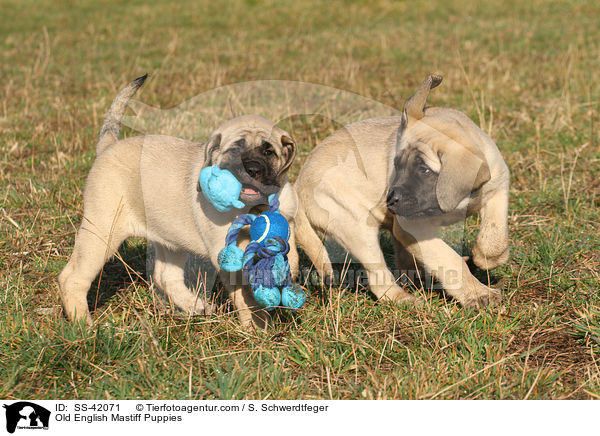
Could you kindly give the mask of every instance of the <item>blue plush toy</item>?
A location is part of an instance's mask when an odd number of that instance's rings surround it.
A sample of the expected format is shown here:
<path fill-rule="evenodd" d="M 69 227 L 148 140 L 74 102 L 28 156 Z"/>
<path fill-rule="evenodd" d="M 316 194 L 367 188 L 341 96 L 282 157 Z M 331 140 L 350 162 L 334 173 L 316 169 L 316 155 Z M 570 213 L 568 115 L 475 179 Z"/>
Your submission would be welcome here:
<path fill-rule="evenodd" d="M 218 211 L 223 212 L 230 211 L 233 207 L 240 209 L 246 205 L 242 202 L 238 200 L 242 189 L 242 185 L 232 173 L 225 169 L 221 169 L 214 165 L 213 166 L 204 168 L 200 173 L 199 180 L 204 196 L 211 202 Z"/>
<path fill-rule="evenodd" d="M 218 263 L 222 269 L 231 272 L 243 270 L 254 295 L 256 302 L 262 307 L 271 310 L 280 305 L 296 310 L 304 304 L 306 297 L 301 288 L 292 283 L 290 269 L 287 257 L 289 250 L 288 242 L 290 234 L 289 225 L 286 219 L 278 212 L 279 204 L 278 195 L 274 194 L 269 197 L 270 206 L 268 211 L 258 216 L 250 214 L 241 215 L 233 221 L 226 237 L 226 245 L 218 255 Z M 244 251 L 237 247 L 236 240 L 242 228 L 250 224 L 250 235 L 252 240 Z"/>

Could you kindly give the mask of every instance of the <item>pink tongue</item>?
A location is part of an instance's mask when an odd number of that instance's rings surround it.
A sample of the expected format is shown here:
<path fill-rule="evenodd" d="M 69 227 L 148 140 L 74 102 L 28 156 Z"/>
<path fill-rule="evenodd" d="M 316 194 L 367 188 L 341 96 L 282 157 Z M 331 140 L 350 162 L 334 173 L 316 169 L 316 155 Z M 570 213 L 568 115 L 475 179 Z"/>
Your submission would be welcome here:
<path fill-rule="evenodd" d="M 252 188 L 243 188 L 242 191 L 243 194 L 250 195 L 257 195 L 258 193 L 257 191 Z"/>

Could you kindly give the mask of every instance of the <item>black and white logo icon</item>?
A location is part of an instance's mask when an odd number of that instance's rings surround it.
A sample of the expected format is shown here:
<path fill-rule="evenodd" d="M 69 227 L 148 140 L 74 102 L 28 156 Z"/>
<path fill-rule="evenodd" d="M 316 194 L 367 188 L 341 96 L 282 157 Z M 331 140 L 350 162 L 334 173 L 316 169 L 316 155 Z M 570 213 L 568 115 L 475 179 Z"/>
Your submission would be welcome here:
<path fill-rule="evenodd" d="M 51 412 L 43 407 L 31 402 L 22 401 L 8 405 L 4 405 L 6 416 L 6 428 L 9 433 L 14 433 L 16 429 L 48 429 Z"/>

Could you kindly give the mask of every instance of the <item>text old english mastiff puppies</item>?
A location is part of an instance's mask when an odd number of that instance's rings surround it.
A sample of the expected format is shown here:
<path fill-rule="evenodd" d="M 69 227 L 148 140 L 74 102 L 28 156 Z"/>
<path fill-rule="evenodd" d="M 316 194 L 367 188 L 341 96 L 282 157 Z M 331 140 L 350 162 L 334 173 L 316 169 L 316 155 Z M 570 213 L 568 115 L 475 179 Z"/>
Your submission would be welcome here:
<path fill-rule="evenodd" d="M 289 134 L 263 118 L 251 115 L 234 118 L 217 128 L 206 143 L 197 143 L 173 137 L 160 135 L 142 136 L 118 140 L 121 120 L 129 100 L 146 80 L 144 76 L 131 83 L 119 93 L 107 115 L 96 150 L 97 156 L 88 176 L 84 194 L 84 215 L 69 262 L 59 276 L 60 294 L 66 315 L 73 320 L 82 319 L 92 325 L 86 297 L 91 283 L 104 265 L 126 238 L 132 236 L 145 237 L 155 246 L 156 254 L 153 281 L 174 306 L 191 315 L 208 313 L 213 309 L 198 292 L 194 293 L 184 285 L 184 266 L 189 252 L 207 258 L 217 267 L 217 255 L 224 245 L 227 231 L 234 218 L 251 207 L 268 203 L 267 196 L 280 191 L 281 212 L 295 214 L 296 202 L 286 175 L 295 155 L 296 146 Z M 217 211 L 197 188 L 200 171 L 206 166 L 215 165 L 232 172 L 243 185 L 240 200 L 247 205 L 245 210 Z M 267 313 L 257 308 L 251 291 L 241 284 L 241 279 L 222 272 L 221 278 L 229 292 L 242 323 L 264 325 Z M 297 270 L 297 254 L 291 237 L 289 259 L 292 269 Z"/>
<path fill-rule="evenodd" d="M 297 242 L 306 252 L 323 278 L 333 278 L 333 271 L 329 257 L 318 234 L 333 238 L 364 266 L 368 277 L 370 289 L 377 298 L 396 301 L 416 301 L 415 297 L 406 292 L 387 268 L 379 242 L 379 230 L 383 227 L 393 231 L 398 268 L 414 270 L 414 259 L 444 287 L 445 291 L 465 306 L 478 307 L 501 300 L 500 291 L 483 285 L 470 272 L 464 260 L 438 236 L 438 227 L 455 223 L 476 212 L 481 212 L 481 227 L 472 253 L 474 264 L 485 269 L 493 269 L 508 260 L 508 239 L 507 220 L 509 172 L 494 142 L 464 114 L 456 110 L 436 107 L 424 108 L 430 90 L 440 84 L 442 77 L 430 75 L 406 104 L 401 117 L 385 117 L 365 120 L 346 126 L 326 139 L 311 152 L 295 184 L 299 200 L 295 226 Z"/>

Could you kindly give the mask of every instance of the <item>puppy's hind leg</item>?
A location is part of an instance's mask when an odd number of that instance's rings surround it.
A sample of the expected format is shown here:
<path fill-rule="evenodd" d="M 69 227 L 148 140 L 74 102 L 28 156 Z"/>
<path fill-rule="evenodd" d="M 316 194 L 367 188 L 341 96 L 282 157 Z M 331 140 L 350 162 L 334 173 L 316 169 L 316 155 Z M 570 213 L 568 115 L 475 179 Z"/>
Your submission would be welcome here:
<path fill-rule="evenodd" d="M 118 210 L 112 223 L 105 217 L 99 216 L 98 220 L 85 217 L 76 237 L 74 250 L 66 266 L 58 277 L 60 295 L 66 316 L 73 321 L 84 320 L 90 327 L 93 323 L 88 307 L 87 295 L 92 282 L 102 268 L 105 262 L 115 253 L 119 246 L 128 235 L 127 231 L 120 216 L 120 211 Z"/>
<path fill-rule="evenodd" d="M 154 244 L 156 253 L 153 277 L 154 283 L 168 298 L 171 304 L 182 310 L 189 315 L 197 315 L 208 314 L 213 311 L 212 305 L 206 303 L 203 293 L 203 286 L 194 293 L 184 284 L 184 269 L 186 261 L 188 257 L 188 253 L 181 251 L 171 250 L 159 244 Z"/>

